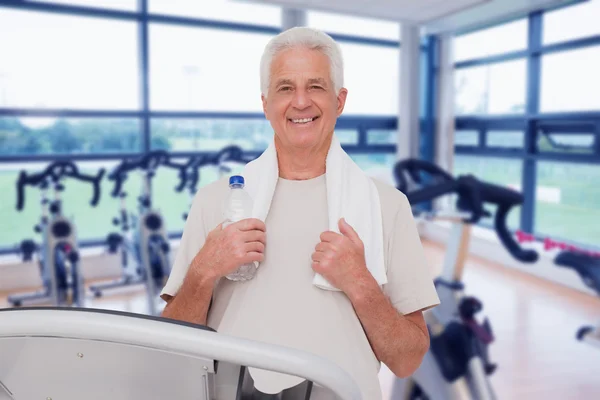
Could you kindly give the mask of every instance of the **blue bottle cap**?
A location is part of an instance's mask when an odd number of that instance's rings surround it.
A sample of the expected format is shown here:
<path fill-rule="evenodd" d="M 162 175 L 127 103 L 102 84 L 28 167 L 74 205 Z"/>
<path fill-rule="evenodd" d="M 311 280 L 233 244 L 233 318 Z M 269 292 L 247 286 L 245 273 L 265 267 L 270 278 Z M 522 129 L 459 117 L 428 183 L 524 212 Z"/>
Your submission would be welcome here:
<path fill-rule="evenodd" d="M 245 181 L 244 182 L 244 177 L 240 175 L 234 175 L 230 177 L 229 181 L 229 185 L 244 185 Z"/>

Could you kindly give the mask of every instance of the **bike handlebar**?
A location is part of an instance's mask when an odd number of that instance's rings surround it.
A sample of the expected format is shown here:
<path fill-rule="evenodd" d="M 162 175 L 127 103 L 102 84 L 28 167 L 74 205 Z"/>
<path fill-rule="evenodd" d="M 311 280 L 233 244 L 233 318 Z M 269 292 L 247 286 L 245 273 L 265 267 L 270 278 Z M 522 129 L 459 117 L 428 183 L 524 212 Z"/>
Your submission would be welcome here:
<path fill-rule="evenodd" d="M 404 193 L 407 191 L 408 184 L 404 175 L 404 172 L 408 173 L 413 181 L 417 183 L 422 183 L 420 172 L 427 172 L 430 176 L 442 178 L 442 181 L 452 181 L 455 179 L 445 171 L 436 165 L 422 160 L 414 159 L 409 159 L 398 162 L 394 168 L 394 174 L 397 184 L 397 188 Z"/>
<path fill-rule="evenodd" d="M 67 177 L 93 184 L 93 193 L 90 205 L 95 207 L 99 201 L 100 197 L 100 183 L 105 173 L 105 169 L 101 168 L 96 176 L 88 175 L 79 172 L 78 168 L 72 161 L 56 161 L 47 166 L 46 169 L 41 172 L 28 175 L 26 171 L 22 170 L 17 181 L 17 203 L 16 207 L 19 212 L 23 209 L 25 202 L 25 186 L 41 186 L 49 179 L 57 184 L 63 178 Z"/>
<path fill-rule="evenodd" d="M 211 165 L 217 166 L 227 162 L 247 163 L 252 159 L 244 157 L 244 152 L 239 146 L 231 145 L 222 149 L 218 152 L 209 154 L 202 154 L 191 157 L 183 168 L 180 173 L 180 181 L 176 189 L 179 193 L 187 184 L 194 192 L 199 178 L 199 169 L 204 166 Z"/>
<path fill-rule="evenodd" d="M 484 208 L 484 203 L 491 203 L 497 206 L 494 223 L 495 230 L 501 242 L 514 258 L 523 262 L 535 262 L 538 258 L 537 251 L 522 249 L 513 237 L 507 227 L 507 217 L 511 209 L 522 204 L 524 199 L 522 194 L 509 188 L 481 181 L 471 175 L 460 176 L 456 179 L 436 165 L 422 160 L 409 159 L 399 162 L 393 170 L 397 180 L 398 189 L 404 193 L 411 204 L 416 204 L 449 194 L 454 193 L 458 194 L 458 208 L 469 210 L 473 216 L 465 222 L 474 223 L 480 220 L 482 216 L 488 215 Z M 404 175 L 406 171 L 416 183 L 422 183 L 420 173 L 425 172 L 435 177 L 440 177 L 443 181 L 414 191 L 405 191 L 408 186 Z"/>

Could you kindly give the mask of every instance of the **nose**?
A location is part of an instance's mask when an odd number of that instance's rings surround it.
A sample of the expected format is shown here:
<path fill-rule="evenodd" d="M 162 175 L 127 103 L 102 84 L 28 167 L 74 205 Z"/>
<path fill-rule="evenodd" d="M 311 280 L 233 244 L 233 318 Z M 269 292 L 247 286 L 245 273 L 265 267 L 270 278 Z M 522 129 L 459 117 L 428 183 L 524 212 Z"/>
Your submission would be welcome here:
<path fill-rule="evenodd" d="M 292 106 L 297 109 L 302 110 L 307 108 L 310 106 L 311 102 L 309 95 L 306 90 L 302 89 L 297 89 L 294 93 L 292 101 Z"/>

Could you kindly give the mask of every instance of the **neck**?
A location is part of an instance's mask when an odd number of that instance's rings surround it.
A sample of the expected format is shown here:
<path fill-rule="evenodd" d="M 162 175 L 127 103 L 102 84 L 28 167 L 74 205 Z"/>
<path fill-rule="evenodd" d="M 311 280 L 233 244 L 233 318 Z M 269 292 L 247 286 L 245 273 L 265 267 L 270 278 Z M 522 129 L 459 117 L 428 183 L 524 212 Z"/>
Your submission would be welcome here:
<path fill-rule="evenodd" d="M 326 169 L 326 160 L 331 141 L 331 138 L 315 148 L 287 148 L 281 144 L 277 138 L 275 138 L 275 146 L 277 151 L 279 174 L 280 178 L 291 180 L 308 180 L 323 175 Z"/>

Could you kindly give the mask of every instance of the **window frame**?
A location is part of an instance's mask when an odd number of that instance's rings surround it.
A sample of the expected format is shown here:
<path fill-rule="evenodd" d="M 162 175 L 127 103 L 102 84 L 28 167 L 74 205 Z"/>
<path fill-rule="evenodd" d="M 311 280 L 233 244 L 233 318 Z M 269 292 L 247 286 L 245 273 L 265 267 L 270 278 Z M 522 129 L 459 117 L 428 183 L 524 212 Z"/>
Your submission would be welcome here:
<path fill-rule="evenodd" d="M 477 155 L 489 157 L 516 158 L 523 160 L 522 184 L 525 201 L 522 207 L 520 229 L 541 238 L 544 233 L 535 233 L 536 174 L 538 161 L 550 161 L 560 163 L 582 163 L 600 166 L 600 110 L 580 112 L 540 112 L 540 90 L 541 60 L 544 55 L 596 46 L 600 47 L 600 35 L 590 36 L 548 45 L 542 44 L 543 20 L 543 13 L 571 5 L 565 5 L 548 10 L 533 12 L 527 15 L 528 23 L 528 41 L 526 50 L 455 62 L 455 70 L 472 66 L 487 65 L 517 59 L 525 59 L 527 64 L 526 109 L 525 113 L 517 115 L 461 115 L 455 117 L 455 130 L 476 130 L 480 132 L 480 146 L 454 146 L 456 155 Z M 582 132 L 582 126 L 595 127 L 595 140 L 593 152 L 589 154 L 572 154 L 556 152 L 538 152 L 537 145 L 541 128 L 548 127 L 552 132 L 569 133 Z M 524 149 L 508 149 L 488 147 L 486 137 L 488 131 L 507 130 L 512 128 L 524 131 Z M 523 17 L 518 17 L 501 23 L 508 23 Z M 474 29 L 457 34 L 474 33 Z M 484 29 L 490 26 L 485 26 L 478 29 Z M 589 247 L 592 243 L 583 245 Z"/>
<path fill-rule="evenodd" d="M 0 108 L 0 117 L 60 117 L 109 119 L 116 118 L 136 118 L 140 123 L 140 151 L 132 153 L 64 154 L 12 155 L 0 155 L 0 163 L 49 162 L 60 160 L 85 161 L 96 160 L 121 160 L 142 155 L 150 150 L 151 142 L 151 120 L 163 118 L 175 119 L 179 118 L 238 119 L 264 119 L 264 114 L 243 112 L 163 111 L 151 111 L 149 101 L 151 88 L 149 81 L 149 27 L 152 22 L 175 26 L 200 27 L 245 32 L 276 34 L 281 33 L 282 27 L 266 26 L 216 20 L 211 20 L 150 13 L 148 9 L 148 0 L 139 0 L 137 11 L 129 11 L 88 6 L 31 2 L 8 0 L 0 0 L 0 11 L 7 9 L 27 10 L 46 13 L 131 21 L 137 23 L 139 72 L 138 81 L 138 89 L 140 93 L 140 106 L 133 111 L 82 109 Z M 339 117 L 336 127 L 342 129 L 357 129 L 359 139 L 357 145 L 345 145 L 343 149 L 352 154 L 378 153 L 396 154 L 396 144 L 368 145 L 367 132 L 371 129 L 382 129 L 397 130 L 399 126 L 397 115 L 379 116 L 348 115 Z M 375 46 L 400 48 L 400 41 L 339 34 L 330 34 L 337 41 Z M 80 247 L 91 247 L 104 245 L 104 239 L 81 240 Z M 211 152 L 172 152 L 174 157 L 187 157 Z M 433 61 L 433 57 L 428 49 L 434 48 L 423 42 L 422 53 Z M 0 247 L 0 255 L 16 253 L 16 249 Z M 168 232 L 172 239 L 180 238 L 182 232 Z M 424 65 L 428 76 L 432 75 L 433 67 Z M 434 125 L 430 122 L 424 122 L 432 134 Z M 246 156 L 258 156 L 261 152 L 246 152 Z"/>

